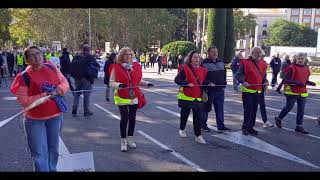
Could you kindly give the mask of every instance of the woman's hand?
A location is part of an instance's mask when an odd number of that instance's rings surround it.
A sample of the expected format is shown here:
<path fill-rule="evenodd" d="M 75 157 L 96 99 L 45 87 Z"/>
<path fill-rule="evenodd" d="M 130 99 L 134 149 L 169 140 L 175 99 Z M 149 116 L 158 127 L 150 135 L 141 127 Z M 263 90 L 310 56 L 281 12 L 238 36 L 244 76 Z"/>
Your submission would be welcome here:
<path fill-rule="evenodd" d="M 189 83 L 188 86 L 190 87 L 194 87 L 194 84 L 193 83 Z"/>

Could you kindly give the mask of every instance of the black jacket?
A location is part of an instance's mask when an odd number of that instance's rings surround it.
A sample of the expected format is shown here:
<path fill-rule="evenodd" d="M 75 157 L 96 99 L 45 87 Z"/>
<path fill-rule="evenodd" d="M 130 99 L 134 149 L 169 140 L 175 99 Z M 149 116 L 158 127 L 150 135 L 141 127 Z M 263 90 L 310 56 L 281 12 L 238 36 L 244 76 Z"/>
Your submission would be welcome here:
<path fill-rule="evenodd" d="M 87 68 L 89 63 L 92 63 L 100 65 L 96 62 L 96 61 L 94 56 L 90 54 L 85 54 L 81 53 L 81 54 L 75 56 L 72 61 L 70 69 L 70 75 L 77 80 L 84 78 L 86 78 L 92 85 L 94 81 L 94 78 L 88 76 L 85 72 L 87 72 L 86 69 Z"/>
<path fill-rule="evenodd" d="M 201 64 L 201 66 L 202 66 L 208 70 L 207 76 L 206 79 L 207 80 L 215 84 L 216 85 L 222 85 L 224 86 L 210 87 L 209 90 L 212 91 L 220 91 L 225 89 L 227 83 L 226 78 L 226 69 L 224 63 L 221 59 L 217 59 L 214 63 L 211 59 L 206 58 Z"/>
<path fill-rule="evenodd" d="M 104 79 L 104 84 L 109 84 L 110 80 L 110 78 L 108 74 L 108 70 L 111 64 L 114 64 L 114 61 L 112 60 L 107 60 L 104 65 L 104 70 L 105 74 Z"/>
<path fill-rule="evenodd" d="M 7 61 L 9 69 L 13 69 L 14 65 L 14 55 L 11 53 L 7 53 Z"/>
<path fill-rule="evenodd" d="M 61 69 L 60 69 L 63 74 L 69 74 L 70 72 L 70 68 L 71 64 L 69 54 L 68 52 L 63 52 L 61 57 L 60 58 L 60 63 Z"/>
<path fill-rule="evenodd" d="M 270 66 L 273 72 L 280 72 L 281 66 L 281 59 L 277 57 L 276 57 L 272 59 L 270 63 Z"/>

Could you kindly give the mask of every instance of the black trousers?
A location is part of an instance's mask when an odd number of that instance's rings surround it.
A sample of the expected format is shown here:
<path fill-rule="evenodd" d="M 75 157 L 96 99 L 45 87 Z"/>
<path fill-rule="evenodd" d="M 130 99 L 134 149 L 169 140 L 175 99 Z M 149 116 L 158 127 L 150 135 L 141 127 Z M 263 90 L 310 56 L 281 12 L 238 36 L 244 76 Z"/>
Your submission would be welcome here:
<path fill-rule="evenodd" d="M 159 75 L 162 67 L 162 64 L 160 63 L 158 63 L 158 73 Z"/>
<path fill-rule="evenodd" d="M 201 135 L 201 125 L 199 116 L 200 114 L 200 110 L 196 108 L 192 108 L 193 115 L 193 126 L 195 135 L 197 136 Z M 183 130 L 185 129 L 187 122 L 191 109 L 191 108 L 181 108 L 180 113 L 180 129 Z"/>
<path fill-rule="evenodd" d="M 259 98 L 260 94 L 256 93 L 249 93 L 243 92 L 242 95 L 243 104 L 244 112 L 244 123 L 243 121 L 242 129 L 251 129 L 254 127 L 256 119 L 256 114 L 259 101 Z"/>
<path fill-rule="evenodd" d="M 133 136 L 134 132 L 135 124 L 136 119 L 137 105 L 121 105 L 120 104 L 119 109 L 121 115 L 120 128 L 121 138 L 126 138 L 127 136 L 127 125 L 129 121 L 128 133 L 128 136 Z"/>

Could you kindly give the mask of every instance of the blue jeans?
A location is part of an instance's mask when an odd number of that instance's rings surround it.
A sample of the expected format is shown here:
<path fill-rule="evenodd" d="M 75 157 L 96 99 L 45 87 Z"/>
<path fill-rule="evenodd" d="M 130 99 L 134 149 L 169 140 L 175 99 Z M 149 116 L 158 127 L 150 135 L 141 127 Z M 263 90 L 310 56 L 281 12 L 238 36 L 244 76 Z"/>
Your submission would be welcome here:
<path fill-rule="evenodd" d="M 75 82 L 76 87 L 75 91 L 86 90 L 92 90 L 92 85 L 87 79 L 83 78 L 81 79 L 76 79 Z M 90 112 L 89 107 L 90 101 L 90 97 L 91 91 L 84 91 L 83 94 L 84 98 L 83 97 L 83 101 L 84 113 L 86 113 Z M 74 102 L 73 109 L 77 109 L 79 104 L 80 95 L 82 94 L 81 92 L 76 92 L 74 96 Z"/>
<path fill-rule="evenodd" d="M 61 114 L 60 116 L 45 120 L 40 120 L 26 119 L 25 124 L 26 135 L 27 135 L 28 146 L 30 150 L 36 173 L 37 172 L 41 172 L 56 171 L 56 167 L 58 162 L 59 152 L 59 139 L 61 131 L 62 125 L 63 117 Z"/>
<path fill-rule="evenodd" d="M 286 106 L 283 108 L 278 116 L 281 119 L 283 119 L 291 110 L 294 106 L 294 105 L 297 100 L 297 109 L 296 124 L 298 125 L 302 125 L 303 123 L 303 119 L 305 106 L 306 102 L 306 98 L 304 97 L 299 96 L 295 95 L 286 95 Z"/>
<path fill-rule="evenodd" d="M 210 104 L 213 104 L 215 111 L 216 116 L 216 120 L 217 128 L 220 129 L 224 127 L 224 90 L 220 91 L 209 91 L 208 94 L 208 102 L 209 100 Z M 208 112 L 200 112 L 201 125 L 202 127 L 206 127 L 207 125 L 208 116 Z"/>
<path fill-rule="evenodd" d="M 240 90 L 238 88 L 238 84 L 239 86 L 237 79 L 236 80 L 236 75 L 237 71 L 231 73 L 233 73 L 233 87 L 235 91 L 236 91 Z"/>
<path fill-rule="evenodd" d="M 264 123 L 268 120 L 267 117 L 266 109 L 265 100 L 265 93 L 263 90 L 263 93 L 262 91 L 260 95 L 259 93 L 259 99 L 258 103 L 260 107 L 261 116 Z"/>

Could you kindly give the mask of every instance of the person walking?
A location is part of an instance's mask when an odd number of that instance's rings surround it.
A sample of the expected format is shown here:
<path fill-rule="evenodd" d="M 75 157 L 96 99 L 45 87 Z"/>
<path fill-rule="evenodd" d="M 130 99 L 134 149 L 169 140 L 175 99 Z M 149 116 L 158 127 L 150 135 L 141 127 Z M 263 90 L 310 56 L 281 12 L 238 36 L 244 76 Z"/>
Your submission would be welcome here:
<path fill-rule="evenodd" d="M 240 61 L 239 69 L 236 75 L 236 79 L 241 83 L 240 90 L 242 93 L 242 97 L 244 112 L 244 119 L 242 127 L 242 133 L 245 135 L 251 134 L 256 135 L 259 133 L 253 128 L 256 120 L 256 113 L 259 101 L 260 94 L 262 93 L 263 87 L 268 85 L 266 77 L 266 71 L 267 67 L 266 67 L 264 62 L 260 60 L 262 57 L 262 50 L 260 46 L 256 46 L 251 49 L 251 55 L 248 59 L 244 59 Z"/>
<path fill-rule="evenodd" d="M 282 128 L 282 124 L 281 122 L 284 117 L 289 113 L 294 106 L 295 102 L 297 102 L 297 107 L 296 126 L 295 131 L 301 133 L 305 134 L 309 134 L 303 127 L 303 119 L 305 106 L 306 102 L 306 98 L 308 97 L 308 93 L 306 85 L 317 86 L 314 82 L 309 81 L 310 73 L 311 75 L 308 65 L 304 64 L 307 58 L 304 53 L 297 53 L 297 60 L 292 63 L 288 68 L 283 80 L 285 84 L 284 90 L 284 94 L 286 97 L 286 103 L 285 107 L 281 110 L 280 114 L 274 118 L 278 128 Z"/>
<path fill-rule="evenodd" d="M 162 72 L 166 72 L 163 70 L 167 67 L 167 63 L 168 63 L 166 54 L 163 54 L 161 59 L 162 61 Z"/>
<path fill-rule="evenodd" d="M 94 77 L 90 75 L 91 69 L 88 69 L 94 66 L 98 69 L 100 68 L 100 65 L 96 62 L 95 57 L 89 52 L 91 52 L 91 48 L 88 44 L 84 44 L 83 46 L 82 44 L 82 52 L 74 57 L 71 64 L 70 70 L 70 74 L 75 80 L 75 91 L 83 91 L 81 92 L 76 92 L 74 95 L 74 100 L 72 109 L 72 113 L 73 115 L 77 115 L 77 111 L 79 103 L 80 96 L 83 92 L 84 99 L 83 97 L 84 116 L 89 116 L 93 115 L 93 113 L 90 109 L 90 97 L 92 89 L 92 86 L 96 77 Z"/>
<path fill-rule="evenodd" d="M 223 60 L 219 59 L 218 56 L 218 52 L 217 47 L 213 46 L 208 48 L 208 58 L 207 58 L 201 63 L 201 67 L 202 66 L 208 70 L 208 73 L 206 77 L 206 81 L 207 80 L 218 86 L 209 87 L 208 90 L 208 101 L 210 108 L 209 107 L 210 111 L 213 104 L 213 108 L 214 106 L 216 117 L 216 121 L 217 127 L 219 131 L 224 131 L 231 130 L 225 126 L 224 121 L 224 90 L 226 86 L 227 82 L 226 81 L 226 71 L 225 66 Z M 207 127 L 208 113 L 209 112 L 202 111 L 201 114 L 202 129 L 207 132 L 211 130 Z"/>
<path fill-rule="evenodd" d="M 37 46 L 29 46 L 24 50 L 24 54 L 26 61 L 29 65 L 23 73 L 19 73 L 15 78 L 10 89 L 12 93 L 16 95 L 18 101 L 24 109 L 39 98 L 50 95 L 53 96 L 43 103 L 25 112 L 23 115 L 25 119 L 24 123 L 27 140 L 35 170 L 36 171 L 46 172 L 51 171 L 56 171 L 59 154 L 59 138 L 61 133 L 63 118 L 63 112 L 57 102 L 55 102 L 54 97 L 59 96 L 64 96 L 69 88 L 68 82 L 58 68 L 51 64 L 43 64 L 43 57 L 40 48 Z M 46 91 L 44 87 L 49 85 L 57 90 L 51 91 Z"/>
<path fill-rule="evenodd" d="M 143 52 L 140 56 L 140 60 L 141 66 L 142 67 L 145 69 L 146 69 L 146 57 Z"/>
<path fill-rule="evenodd" d="M 174 80 L 176 84 L 180 86 L 178 96 L 178 106 L 181 108 L 180 113 L 180 129 L 179 131 L 180 137 L 187 137 L 185 129 L 187 122 L 191 109 L 193 113 L 193 125 L 195 136 L 195 141 L 202 144 L 206 144 L 206 142 L 203 138 L 201 134 L 200 109 L 200 103 L 202 103 L 202 94 L 201 85 L 209 85 L 213 86 L 213 83 L 207 83 L 210 81 L 204 82 L 207 75 L 207 70 L 200 66 L 199 54 L 195 51 L 191 51 L 187 56 L 184 64 L 177 75 Z"/>
<path fill-rule="evenodd" d="M 109 95 L 110 93 L 110 84 L 109 86 L 110 80 L 110 75 L 111 65 L 115 63 L 116 56 L 117 54 L 113 52 L 114 53 L 111 53 L 104 65 L 104 70 L 105 74 L 104 79 L 104 83 L 106 86 L 106 93 L 105 97 L 106 101 L 110 101 Z"/>
<path fill-rule="evenodd" d="M 161 53 L 157 56 L 156 60 L 158 63 L 158 75 L 161 75 L 162 61 L 163 57 Z"/>
<path fill-rule="evenodd" d="M 142 108 L 146 103 L 145 97 L 138 86 L 145 86 L 149 87 L 154 85 L 146 81 L 142 80 L 142 70 L 141 65 L 137 62 L 132 62 L 132 58 L 134 55 L 133 51 L 128 47 L 123 47 L 119 52 L 116 58 L 116 64 L 112 64 L 111 68 L 110 83 L 109 82 L 110 87 L 115 88 L 114 93 L 114 102 L 118 107 L 121 115 L 120 128 L 121 139 L 120 142 L 120 150 L 123 152 L 127 151 L 127 145 L 131 148 L 136 148 L 136 144 L 133 139 L 134 131 L 136 120 L 136 110 Z M 128 133 L 127 130 L 127 124 L 128 126 Z"/>
<path fill-rule="evenodd" d="M 146 55 L 146 67 L 149 68 L 150 66 L 151 56 L 150 58 L 150 53 L 147 52 Z"/>
<path fill-rule="evenodd" d="M 231 63 L 231 68 L 233 76 L 233 85 L 234 91 L 238 92 L 239 91 L 238 84 L 239 86 L 238 82 L 235 77 L 237 72 L 239 68 L 239 64 L 241 59 L 243 59 L 242 51 L 239 51 L 239 52 L 233 59 Z"/>
<path fill-rule="evenodd" d="M 155 53 L 151 53 L 151 68 L 154 68 L 154 65 L 156 61 L 157 55 Z"/>
<path fill-rule="evenodd" d="M 69 52 L 67 48 L 63 48 L 62 51 L 62 55 L 60 57 L 60 65 L 61 69 L 60 70 L 64 76 L 67 80 L 69 84 L 70 90 L 73 91 L 74 91 L 74 89 L 70 73 L 70 68 L 71 64 L 70 59 Z"/>
<path fill-rule="evenodd" d="M 279 57 L 279 52 L 276 57 L 275 57 L 271 60 L 270 65 L 272 72 L 272 78 L 271 85 L 273 89 L 274 89 L 277 82 L 278 73 L 280 72 L 281 68 L 281 59 Z"/>

